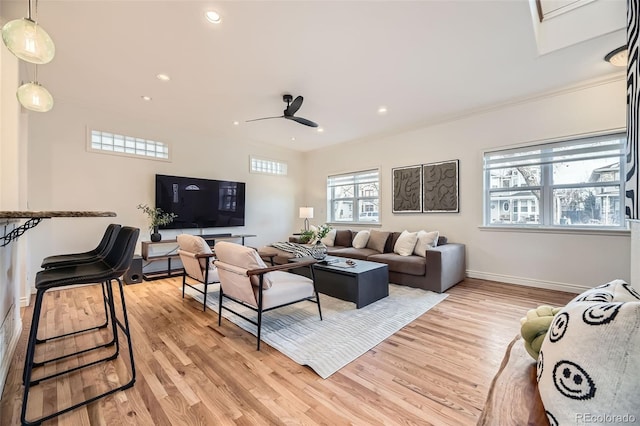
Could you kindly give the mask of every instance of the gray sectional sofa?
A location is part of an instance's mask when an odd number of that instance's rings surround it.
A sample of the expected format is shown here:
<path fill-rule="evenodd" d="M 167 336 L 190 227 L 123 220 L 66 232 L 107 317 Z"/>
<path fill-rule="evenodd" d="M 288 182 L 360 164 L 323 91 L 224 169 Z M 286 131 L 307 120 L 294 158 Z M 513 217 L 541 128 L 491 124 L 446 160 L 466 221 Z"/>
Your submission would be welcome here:
<path fill-rule="evenodd" d="M 327 246 L 329 255 L 351 258 L 383 263 L 388 265 L 390 283 L 405 285 L 429 290 L 440 293 L 445 291 L 465 278 L 465 245 L 458 243 L 449 243 L 446 237 L 440 236 L 436 247 L 427 249 L 425 257 L 414 255 L 404 256 L 394 253 L 394 246 L 401 232 L 389 232 L 382 251 L 370 247 L 354 248 L 352 243 L 357 231 L 347 230 L 337 230 L 333 246 Z M 268 245 L 259 249 L 259 253 L 267 263 L 280 264 L 286 263 L 295 255 Z M 300 242 L 296 237 L 291 237 L 290 242 Z M 379 243 L 378 247 L 383 247 Z"/>

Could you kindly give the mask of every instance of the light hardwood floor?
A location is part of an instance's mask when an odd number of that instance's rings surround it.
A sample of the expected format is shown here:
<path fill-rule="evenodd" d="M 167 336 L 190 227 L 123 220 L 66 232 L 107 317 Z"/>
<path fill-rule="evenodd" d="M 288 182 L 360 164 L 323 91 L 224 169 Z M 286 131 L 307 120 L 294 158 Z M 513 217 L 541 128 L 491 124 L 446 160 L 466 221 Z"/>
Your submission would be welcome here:
<path fill-rule="evenodd" d="M 507 345 L 519 331 L 519 319 L 530 309 L 542 304 L 563 306 L 574 294 L 468 279 L 447 291 L 449 297 L 388 339 L 324 381 L 307 367 L 300 366 L 266 344 L 257 353 L 254 337 L 226 320 L 218 328 L 217 314 L 209 310 L 203 313 L 199 304 L 188 296 L 182 300 L 180 277 L 125 286 L 125 294 L 133 335 L 137 379 L 135 387 L 49 421 L 45 425 L 234 425 L 290 424 L 361 425 L 475 425 L 482 410 L 492 378 L 497 371 Z M 28 419 L 51 412 L 55 407 L 101 391 L 101 382 L 116 383 L 127 378 L 126 364 L 121 360 L 48 381 L 30 394 Z M 92 323 L 101 307 L 99 285 L 59 291 L 47 295 L 43 311 L 48 314 L 41 324 L 41 333 L 49 335 Z M 23 332 L 11 365 L 0 406 L 1 425 L 19 424 L 22 393 L 21 376 L 32 310 L 26 307 L 23 311 Z M 86 345 L 102 338 L 94 334 L 77 338 L 71 345 L 48 344 L 46 356 L 73 351 L 73 345 Z"/>

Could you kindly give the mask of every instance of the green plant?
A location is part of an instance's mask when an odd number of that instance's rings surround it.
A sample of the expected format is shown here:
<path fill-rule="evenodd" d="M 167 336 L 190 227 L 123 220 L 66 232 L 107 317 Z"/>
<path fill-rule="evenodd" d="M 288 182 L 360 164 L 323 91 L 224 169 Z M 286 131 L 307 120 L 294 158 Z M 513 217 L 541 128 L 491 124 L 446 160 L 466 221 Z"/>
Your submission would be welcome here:
<path fill-rule="evenodd" d="M 158 226 L 166 225 L 172 222 L 177 216 L 176 214 L 164 212 L 161 208 L 152 208 L 146 204 L 140 204 L 136 207 L 143 211 L 148 217 L 150 222 L 149 227 L 150 230 L 154 230 Z"/>
<path fill-rule="evenodd" d="M 330 225 L 324 224 L 315 229 L 305 230 L 301 232 L 300 242 L 305 243 L 319 241 L 327 235 L 331 229 Z"/>

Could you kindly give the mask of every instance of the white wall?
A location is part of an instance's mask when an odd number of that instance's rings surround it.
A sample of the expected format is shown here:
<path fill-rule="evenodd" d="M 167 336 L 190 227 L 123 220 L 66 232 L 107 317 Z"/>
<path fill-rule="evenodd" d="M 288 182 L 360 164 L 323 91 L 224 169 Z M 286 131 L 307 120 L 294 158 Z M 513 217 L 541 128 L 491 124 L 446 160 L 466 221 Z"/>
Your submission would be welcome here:
<path fill-rule="evenodd" d="M 327 175 L 378 167 L 381 171 L 381 230 L 438 230 L 452 241 L 464 243 L 467 247 L 467 270 L 469 276 L 507 282 L 578 291 L 618 278 L 629 280 L 630 262 L 629 257 L 630 235 L 536 233 L 487 231 L 478 228 L 482 223 L 483 187 L 482 156 L 483 150 L 524 143 L 625 127 L 626 111 L 626 88 L 624 76 L 589 82 L 585 87 L 569 89 L 546 96 L 408 132 L 343 145 L 308 153 L 308 159 L 313 158 L 314 167 L 309 169 L 307 183 L 309 204 L 317 209 L 315 223 L 321 223 L 326 212 L 325 197 Z M 460 159 L 460 214 L 391 214 L 391 168 L 441 161 Z"/>
<path fill-rule="evenodd" d="M 93 218 L 53 219 L 43 222 L 32 232 L 30 271 L 37 271 L 43 257 L 53 254 L 88 250 L 95 246 L 108 224 L 114 222 L 141 228 L 141 240 L 149 240 L 146 216 L 135 207 L 140 203 L 155 204 L 155 173 L 163 174 L 242 181 L 247 183 L 246 206 L 246 221 L 244 227 L 208 229 L 209 234 L 226 232 L 255 234 L 259 237 L 247 239 L 246 245 L 259 246 L 285 238 L 301 225 L 297 216 L 298 206 L 305 204 L 301 181 L 302 172 L 301 153 L 274 147 L 251 145 L 241 140 L 212 140 L 207 135 L 197 134 L 175 123 L 139 122 L 133 117 L 123 116 L 113 112 L 92 110 L 57 99 L 53 110 L 45 114 L 33 115 L 30 120 L 29 155 L 29 207 L 34 210 L 101 210 L 117 212 L 117 218 Z M 86 150 L 86 127 L 166 142 L 172 146 L 173 160 L 166 162 L 94 153 Z M 289 173 L 288 177 L 280 177 L 249 173 L 249 154 L 287 162 Z M 161 231 L 164 237 L 171 238 L 179 231 Z M 184 230 L 193 233 L 198 230 Z"/>
<path fill-rule="evenodd" d="M 26 173 L 26 146 L 22 143 L 23 117 L 15 95 L 18 85 L 18 61 L 2 43 L 0 47 L 0 210 L 10 211 L 24 209 L 24 194 L 25 188 L 20 180 Z M 10 362 L 22 329 L 19 307 L 19 296 L 21 292 L 21 285 L 25 280 L 25 271 L 24 264 L 21 260 L 25 254 L 28 237 L 24 236 L 0 248 L 0 394 L 4 385 Z M 19 223 L 15 221 L 0 221 L 0 231 L 4 237 Z"/>

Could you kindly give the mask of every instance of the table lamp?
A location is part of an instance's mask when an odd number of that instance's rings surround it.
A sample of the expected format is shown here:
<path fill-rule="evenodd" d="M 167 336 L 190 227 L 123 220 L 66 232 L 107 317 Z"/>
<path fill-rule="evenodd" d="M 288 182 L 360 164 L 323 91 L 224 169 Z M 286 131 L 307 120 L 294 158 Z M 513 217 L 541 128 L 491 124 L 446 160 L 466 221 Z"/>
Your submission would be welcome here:
<path fill-rule="evenodd" d="M 300 207 L 299 210 L 299 218 L 303 218 L 304 220 L 305 227 L 305 231 L 309 231 L 309 219 L 314 217 L 313 214 L 313 207 Z"/>

